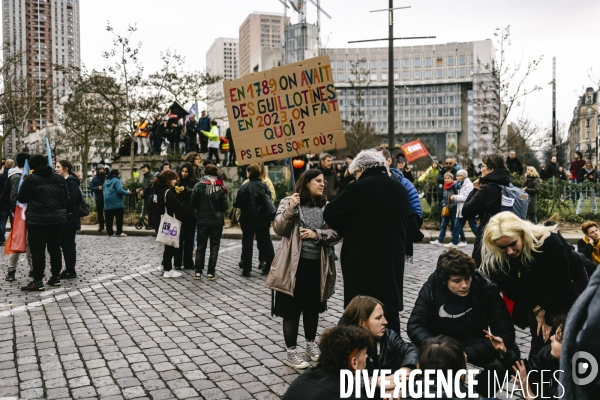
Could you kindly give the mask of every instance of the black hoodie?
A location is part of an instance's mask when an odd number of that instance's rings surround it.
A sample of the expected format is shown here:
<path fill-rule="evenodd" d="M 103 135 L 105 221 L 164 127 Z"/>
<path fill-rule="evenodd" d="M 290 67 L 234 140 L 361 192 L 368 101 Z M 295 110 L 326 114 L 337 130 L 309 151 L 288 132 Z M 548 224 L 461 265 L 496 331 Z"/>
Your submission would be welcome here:
<path fill-rule="evenodd" d="M 467 219 L 479 216 L 480 220 L 480 224 L 476 235 L 476 239 L 473 254 L 477 267 L 481 262 L 481 238 L 487 224 L 492 216 L 500 212 L 501 205 L 502 189 L 499 185 L 506 186 L 510 184 L 510 172 L 506 169 L 497 169 L 485 176 L 480 178 L 481 188 L 472 190 L 465 202 L 462 211 L 462 216 Z"/>
<path fill-rule="evenodd" d="M 61 224 L 67 222 L 67 203 L 69 196 L 65 178 L 54 172 L 50 166 L 43 166 L 35 169 L 32 174 L 26 177 L 23 181 L 17 199 L 21 203 L 27 203 L 27 225 L 44 225 Z"/>

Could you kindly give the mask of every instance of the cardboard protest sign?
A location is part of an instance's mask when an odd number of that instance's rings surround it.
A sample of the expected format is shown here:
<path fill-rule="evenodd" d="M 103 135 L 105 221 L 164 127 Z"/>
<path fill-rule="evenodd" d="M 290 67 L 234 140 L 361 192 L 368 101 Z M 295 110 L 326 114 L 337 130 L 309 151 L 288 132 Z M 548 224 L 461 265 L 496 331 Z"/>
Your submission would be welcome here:
<path fill-rule="evenodd" d="M 411 162 L 422 157 L 429 155 L 428 151 L 420 140 L 415 140 L 405 144 L 401 146 L 401 148 L 407 161 Z"/>
<path fill-rule="evenodd" d="M 346 147 L 337 95 L 330 66 L 329 56 L 325 55 L 261 72 L 248 74 L 236 80 L 223 82 L 224 95 L 230 127 L 238 162 L 242 165 L 279 159 L 311 153 L 315 154 L 332 149 L 341 149 Z"/>

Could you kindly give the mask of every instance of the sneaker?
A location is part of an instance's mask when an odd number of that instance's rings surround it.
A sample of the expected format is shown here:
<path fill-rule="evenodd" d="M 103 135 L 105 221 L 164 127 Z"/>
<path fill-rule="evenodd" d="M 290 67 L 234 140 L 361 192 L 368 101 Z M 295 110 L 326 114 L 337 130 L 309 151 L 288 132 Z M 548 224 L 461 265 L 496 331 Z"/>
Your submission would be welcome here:
<path fill-rule="evenodd" d="M 61 286 L 60 276 L 52 276 L 47 282 L 48 285 L 51 286 Z"/>
<path fill-rule="evenodd" d="M 430 241 L 430 244 L 437 245 L 443 244 L 440 242 L 436 239 L 437 240 Z"/>
<path fill-rule="evenodd" d="M 244 277 L 251 277 L 251 273 L 249 272 L 243 272 L 242 275 Z"/>
<path fill-rule="evenodd" d="M 33 280 L 26 286 L 21 288 L 22 291 L 44 291 L 45 289 L 44 283 L 41 281 L 35 282 L 37 281 Z"/>
<path fill-rule="evenodd" d="M 450 248 L 455 248 L 458 246 L 452 243 L 448 243 L 443 245 L 445 246 L 443 247 Z"/>
<path fill-rule="evenodd" d="M 181 277 L 182 275 L 181 273 L 174 270 L 169 270 L 171 271 L 164 271 L 163 276 L 165 278 L 170 278 Z"/>
<path fill-rule="evenodd" d="M 123 233 L 122 232 L 121 234 L 116 236 L 120 237 L 127 237 L 127 234 Z"/>
<path fill-rule="evenodd" d="M 60 275 L 60 279 L 73 279 L 77 278 L 77 275 L 75 271 L 70 271 L 64 270 Z"/>
<path fill-rule="evenodd" d="M 180 266 L 174 266 L 174 269 L 180 271 L 178 270 L 182 270 L 182 267 Z"/>
<path fill-rule="evenodd" d="M 8 271 L 5 278 L 5 281 L 11 282 L 16 280 L 15 275 L 16 271 Z"/>
<path fill-rule="evenodd" d="M 313 361 L 318 361 L 320 355 L 320 351 L 318 345 L 314 342 L 316 341 L 307 341 L 306 344 L 305 354 Z"/>
<path fill-rule="evenodd" d="M 468 245 L 467 242 L 461 242 L 456 246 L 459 247 L 466 247 Z"/>
<path fill-rule="evenodd" d="M 260 270 L 262 270 L 266 267 L 266 263 L 264 262 L 260 262 L 257 268 Z"/>
<path fill-rule="evenodd" d="M 207 276 L 207 280 L 212 281 L 213 281 L 219 278 L 218 275 L 214 274 L 208 274 Z"/>
<path fill-rule="evenodd" d="M 195 272 L 194 277 L 195 280 L 200 280 L 202 276 L 202 272 Z"/>
<path fill-rule="evenodd" d="M 292 347 L 287 349 L 287 356 L 285 360 L 284 359 L 284 363 L 293 368 L 302 369 L 309 368 L 310 364 L 299 356 L 296 350 L 296 347 Z"/>
<path fill-rule="evenodd" d="M 164 268 L 163 265 L 159 265 L 161 266 L 157 267 L 157 271 L 162 272 L 164 272 Z"/>

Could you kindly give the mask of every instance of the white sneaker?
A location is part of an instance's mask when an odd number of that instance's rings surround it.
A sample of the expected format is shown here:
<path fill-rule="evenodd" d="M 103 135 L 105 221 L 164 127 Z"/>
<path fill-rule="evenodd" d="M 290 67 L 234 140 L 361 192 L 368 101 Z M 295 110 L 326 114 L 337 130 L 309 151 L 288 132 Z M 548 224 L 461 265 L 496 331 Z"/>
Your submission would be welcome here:
<path fill-rule="evenodd" d="M 468 243 L 467 245 L 467 242 L 461 242 L 456 246 L 459 247 L 467 247 Z"/>
<path fill-rule="evenodd" d="M 163 277 L 166 278 L 171 278 L 180 277 L 183 275 L 179 272 L 174 270 L 169 270 L 171 271 L 166 271 L 163 273 Z"/>
<path fill-rule="evenodd" d="M 307 341 L 306 344 L 305 354 L 313 361 L 317 362 L 321 353 L 319 348 L 317 344 L 313 341 Z"/>
<path fill-rule="evenodd" d="M 444 247 L 449 248 L 455 248 L 458 246 L 451 243 L 446 243 L 448 244 L 444 244 Z"/>
<path fill-rule="evenodd" d="M 430 241 L 430 244 L 437 245 L 443 244 L 440 242 L 436 239 L 437 240 Z"/>
<path fill-rule="evenodd" d="M 284 359 L 284 363 L 293 368 L 302 369 L 308 368 L 310 365 L 309 363 L 299 356 L 297 352 L 295 347 L 292 347 L 287 349 L 287 356 L 285 360 Z"/>

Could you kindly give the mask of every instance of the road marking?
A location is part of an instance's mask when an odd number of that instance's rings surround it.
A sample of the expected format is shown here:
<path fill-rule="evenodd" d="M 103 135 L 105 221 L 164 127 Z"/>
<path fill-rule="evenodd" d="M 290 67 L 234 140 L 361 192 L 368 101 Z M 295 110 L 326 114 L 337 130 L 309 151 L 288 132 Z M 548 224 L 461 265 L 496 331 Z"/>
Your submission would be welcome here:
<path fill-rule="evenodd" d="M 100 282 L 117 276 L 112 274 L 92 279 L 92 281 L 99 281 L 100 283 L 95 284 L 88 287 L 77 288 L 61 294 L 55 294 L 61 292 L 67 288 L 61 288 L 38 294 L 41 296 L 53 296 L 48 298 L 0 312 L 0 319 L 20 313 L 24 311 L 34 309 L 69 297 L 72 298 L 100 288 L 103 288 L 151 273 L 156 271 L 156 267 L 152 267 L 151 264 L 145 264 L 132 269 L 137 271 L 114 280 L 102 283 Z M 243 247 L 240 243 L 221 249 L 219 252 L 220 254 Z M 12 307 L 11 303 L 4 306 Z"/>

